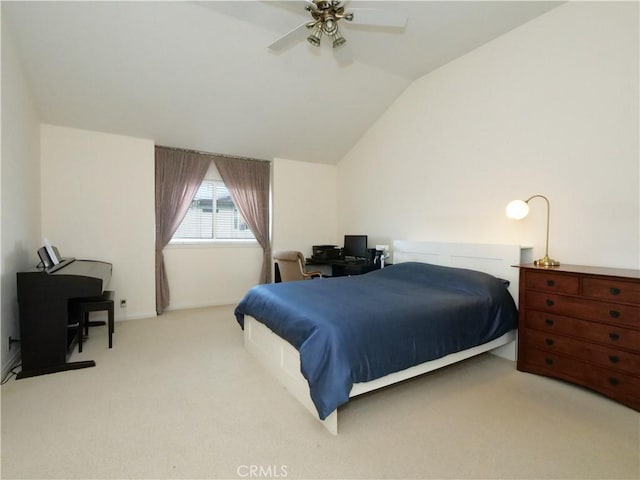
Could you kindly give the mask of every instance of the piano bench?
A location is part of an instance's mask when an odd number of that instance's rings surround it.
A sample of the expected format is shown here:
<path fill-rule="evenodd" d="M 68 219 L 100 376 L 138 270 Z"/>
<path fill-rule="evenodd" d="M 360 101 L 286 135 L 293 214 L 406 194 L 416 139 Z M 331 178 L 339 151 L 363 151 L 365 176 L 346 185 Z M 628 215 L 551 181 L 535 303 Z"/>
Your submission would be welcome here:
<path fill-rule="evenodd" d="M 115 295 L 113 291 L 104 291 L 102 296 L 73 298 L 69 300 L 69 309 L 71 318 L 78 322 L 78 352 L 82 352 L 83 336 L 85 332 L 88 333 L 88 326 L 104 325 L 104 322 L 89 322 L 89 312 L 108 311 L 108 338 L 109 348 L 112 348 L 114 328 L 114 299 Z"/>

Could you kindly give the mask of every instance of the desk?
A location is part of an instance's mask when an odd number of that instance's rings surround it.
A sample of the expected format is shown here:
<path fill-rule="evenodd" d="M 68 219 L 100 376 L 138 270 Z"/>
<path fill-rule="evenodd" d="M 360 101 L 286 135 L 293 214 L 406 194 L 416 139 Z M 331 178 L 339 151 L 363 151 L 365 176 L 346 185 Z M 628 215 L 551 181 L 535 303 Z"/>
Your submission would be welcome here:
<path fill-rule="evenodd" d="M 358 275 L 367 273 L 371 271 L 379 269 L 381 265 L 364 262 L 345 262 L 347 261 L 337 259 L 333 260 L 320 261 L 311 259 L 307 259 L 305 263 L 310 270 L 320 270 L 324 276 L 338 277 L 343 276 Z M 329 267 L 331 273 L 328 275 Z"/>

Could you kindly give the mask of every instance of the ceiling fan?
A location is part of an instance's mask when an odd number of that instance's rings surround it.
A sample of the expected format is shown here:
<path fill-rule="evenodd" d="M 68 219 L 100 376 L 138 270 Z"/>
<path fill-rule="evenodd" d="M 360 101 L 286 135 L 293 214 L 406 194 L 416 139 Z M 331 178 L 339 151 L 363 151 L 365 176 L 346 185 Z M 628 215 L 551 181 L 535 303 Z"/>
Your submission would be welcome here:
<path fill-rule="evenodd" d="M 272 50 L 281 50 L 294 41 L 298 40 L 305 32 L 311 30 L 311 34 L 307 37 L 308 43 L 319 48 L 323 34 L 331 38 L 333 48 L 338 48 L 345 44 L 346 40 L 340 32 L 339 25 L 344 21 L 355 24 L 362 25 L 403 28 L 407 22 L 407 14 L 399 10 L 369 8 L 356 8 L 345 10 L 345 2 L 338 0 L 305 0 L 295 3 L 302 3 L 313 19 L 300 25 L 279 38 L 268 47 Z"/>

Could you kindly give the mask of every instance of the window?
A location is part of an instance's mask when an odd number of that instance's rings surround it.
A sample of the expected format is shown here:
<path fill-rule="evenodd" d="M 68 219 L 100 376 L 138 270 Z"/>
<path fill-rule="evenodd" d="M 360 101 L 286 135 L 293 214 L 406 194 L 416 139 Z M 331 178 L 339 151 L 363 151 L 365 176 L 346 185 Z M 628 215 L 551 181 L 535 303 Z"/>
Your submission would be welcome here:
<path fill-rule="evenodd" d="M 212 180 L 204 180 L 193 199 L 185 217 L 173 236 L 172 240 L 221 240 L 256 239 L 240 213 L 235 206 L 227 189 L 223 182 Z"/>

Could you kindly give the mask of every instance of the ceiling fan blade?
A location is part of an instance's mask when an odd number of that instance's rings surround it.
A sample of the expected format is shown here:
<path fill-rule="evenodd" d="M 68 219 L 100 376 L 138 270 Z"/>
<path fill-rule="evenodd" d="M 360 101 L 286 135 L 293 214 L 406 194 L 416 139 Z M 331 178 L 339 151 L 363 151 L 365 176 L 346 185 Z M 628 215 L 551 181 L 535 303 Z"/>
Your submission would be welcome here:
<path fill-rule="evenodd" d="M 268 48 L 275 51 L 279 51 L 284 49 L 292 45 L 305 38 L 306 33 L 308 30 L 307 25 L 307 21 L 287 33 L 279 38 L 268 46 Z"/>
<path fill-rule="evenodd" d="M 355 8 L 349 9 L 347 13 L 353 13 L 353 19 L 351 20 L 352 24 L 395 27 L 401 28 L 406 26 L 407 20 L 407 14 L 401 10 L 389 9 Z"/>
<path fill-rule="evenodd" d="M 288 10 L 298 12 L 296 13 L 306 14 L 306 8 L 314 5 L 313 0 L 269 0 L 267 3 L 271 5 L 287 9 Z"/>

